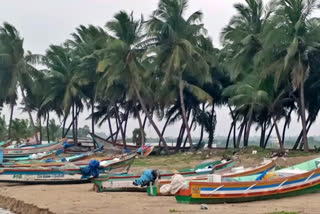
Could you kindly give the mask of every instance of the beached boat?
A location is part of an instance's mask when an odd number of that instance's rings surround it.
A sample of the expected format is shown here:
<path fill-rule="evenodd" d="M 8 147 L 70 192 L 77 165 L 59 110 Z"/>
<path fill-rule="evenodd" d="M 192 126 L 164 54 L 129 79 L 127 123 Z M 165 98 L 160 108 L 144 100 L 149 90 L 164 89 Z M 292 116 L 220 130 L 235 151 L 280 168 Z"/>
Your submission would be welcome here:
<path fill-rule="evenodd" d="M 20 148 L 6 148 L 0 149 L 3 153 L 3 160 L 6 161 L 11 161 L 28 160 L 33 159 L 29 157 L 34 154 L 49 153 L 53 153 L 59 151 L 59 153 L 74 154 L 93 152 L 94 152 L 98 149 L 102 150 L 103 143 L 102 145 L 98 144 L 92 140 L 80 140 L 78 144 L 74 144 L 72 140 L 65 138 L 55 142 L 47 144 L 42 144 L 25 146 Z"/>
<path fill-rule="evenodd" d="M 93 140 L 102 145 L 103 145 L 103 149 L 106 151 L 109 151 L 113 153 L 122 153 L 124 149 L 124 145 L 120 142 L 118 142 L 114 143 L 106 140 L 94 134 L 90 133 L 92 137 Z M 128 150 L 132 152 L 133 151 L 135 151 L 139 149 L 139 146 L 131 145 L 126 145 L 127 149 Z"/>
<path fill-rule="evenodd" d="M 243 176 L 247 176 L 259 174 L 261 173 L 270 171 L 274 169 L 276 165 L 274 161 L 272 160 L 264 160 L 262 163 L 255 167 L 251 167 L 245 168 L 241 166 L 239 167 L 230 168 L 230 167 L 215 171 L 214 174 L 220 176 L 224 178 L 229 178 Z M 153 196 L 165 196 L 172 195 L 174 194 L 166 193 L 162 193 L 161 194 L 160 189 L 163 185 L 170 184 L 172 180 L 161 179 L 152 186 L 148 186 L 147 189 L 148 195 Z M 208 175 L 202 176 L 198 176 L 196 175 L 191 177 L 187 177 L 186 180 L 198 180 L 207 181 L 212 177 L 212 173 Z"/>
<path fill-rule="evenodd" d="M 0 182 L 26 183 L 27 184 L 41 184 L 46 183 L 50 184 L 71 183 L 81 183 L 90 181 L 90 176 L 84 173 L 84 172 L 88 166 L 83 165 L 79 166 L 72 163 L 67 163 L 63 166 L 55 167 L 26 167 L 14 168 L 8 167 L 4 168 L 0 168 Z M 128 155 L 124 155 L 110 160 L 100 162 L 98 170 L 99 173 L 127 173 L 131 166 L 134 161 L 136 154 L 132 154 Z M 89 173 L 91 169 L 89 167 Z"/>
<path fill-rule="evenodd" d="M 0 163 L 2 160 L 2 165 L 12 165 L 12 163 L 19 162 L 25 162 L 36 161 L 40 161 L 51 158 L 56 158 L 57 156 L 57 151 L 53 150 L 55 151 L 44 152 L 42 153 L 32 154 L 28 156 L 22 157 L 11 157 L 3 158 L 3 160 L 0 159 Z"/>
<path fill-rule="evenodd" d="M 20 167 L 55 167 L 64 166 L 66 163 L 71 162 L 77 166 L 89 165 L 88 164 L 92 158 L 93 159 L 100 161 L 104 161 L 109 160 L 116 158 L 116 156 L 98 156 L 94 153 L 90 153 L 92 154 L 83 154 L 75 155 L 68 157 L 63 157 L 59 159 L 55 160 L 51 160 L 47 161 L 48 160 L 34 161 L 29 161 L 9 162 L 8 164 L 4 164 L 5 167 L 15 168 Z"/>
<path fill-rule="evenodd" d="M 215 182 L 201 181 L 191 181 L 175 195 L 176 199 L 179 203 L 227 203 L 244 202 L 269 199 L 275 199 L 285 197 L 293 196 L 320 191 L 320 158 L 317 158 L 294 166 L 272 172 L 249 176 L 233 178 L 222 178 L 219 182 L 219 178 L 215 178 Z"/>
<path fill-rule="evenodd" d="M 4 159 L 9 158 L 27 157 L 30 155 L 39 153 L 48 152 L 61 149 L 63 148 L 62 142 L 61 141 L 59 142 L 55 142 L 47 144 L 34 145 L 29 147 L 15 148 L 9 149 L 11 148 L 5 148 L 1 149 L 3 153 L 3 157 Z"/>
<path fill-rule="evenodd" d="M 97 179 L 93 179 L 94 187 L 95 191 L 99 192 L 110 191 L 146 191 L 146 187 L 140 187 L 133 185 L 133 181 L 142 175 L 126 174 L 123 175 L 115 175 L 103 176 Z M 232 160 L 227 161 L 223 160 L 221 161 L 210 161 L 197 165 L 194 169 L 182 170 L 177 172 L 185 177 L 196 176 L 206 175 L 214 172 L 220 169 L 231 167 L 236 163 Z M 172 172 L 161 172 L 161 178 L 165 179 L 169 179 L 176 173 Z"/>
<path fill-rule="evenodd" d="M 94 142 L 98 145 L 101 146 L 103 153 L 108 154 L 121 154 L 124 152 L 123 147 L 119 146 L 119 144 L 114 144 L 108 141 L 107 141 L 100 137 L 91 133 L 90 133 Z M 151 154 L 154 148 L 154 146 L 149 145 L 145 145 L 141 147 L 129 145 L 127 145 L 127 151 L 128 149 L 131 153 L 135 152 L 140 153 L 143 151 L 143 156 L 146 157 Z"/>

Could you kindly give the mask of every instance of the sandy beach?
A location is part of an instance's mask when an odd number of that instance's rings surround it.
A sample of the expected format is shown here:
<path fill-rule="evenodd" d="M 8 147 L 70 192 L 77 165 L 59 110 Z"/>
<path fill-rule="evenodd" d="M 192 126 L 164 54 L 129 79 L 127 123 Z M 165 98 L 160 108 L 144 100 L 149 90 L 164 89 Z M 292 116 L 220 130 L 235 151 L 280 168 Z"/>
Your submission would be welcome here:
<path fill-rule="evenodd" d="M 319 201 L 320 193 L 316 194 L 305 195 L 297 197 L 255 202 L 235 204 L 230 204 L 208 205 L 209 210 L 201 210 L 199 205 L 178 204 L 174 197 L 151 197 L 144 193 L 112 192 L 97 193 L 92 190 L 93 184 L 67 185 L 19 185 L 2 183 L 0 190 L 0 206 L 4 208 L 9 209 L 16 213 L 31 214 L 37 213 L 46 214 L 52 213 L 63 214 L 68 214 L 91 213 L 95 214 L 116 213 L 130 214 L 139 213 L 150 213 L 154 214 L 167 213 L 228 213 L 232 214 L 253 213 L 264 214 L 281 211 L 303 213 L 309 214 L 314 213 L 319 213 Z M 319 155 L 305 156 L 292 158 L 280 159 L 277 161 L 280 166 L 290 165 L 314 158 Z M 241 162 L 244 166 L 260 160 L 244 158 Z M 135 167 L 132 171 L 141 171 L 146 167 Z"/>
<path fill-rule="evenodd" d="M 60 214 L 72 214 L 81 213 L 85 214 L 90 213 L 96 214 L 113 213 L 119 213 L 124 214 L 129 213 L 133 214 L 144 213 L 151 213 L 155 214 L 168 213 L 221 213 L 228 214 L 259 213 L 263 214 L 267 213 L 283 211 L 294 211 L 299 213 L 314 214 L 319 213 L 319 200 L 320 194 L 313 194 L 290 198 L 238 204 L 230 204 L 208 205 L 209 210 L 200 210 L 200 205 L 194 205 L 178 204 L 174 197 L 150 197 L 145 193 L 97 193 L 92 191 L 92 184 L 49 186 L 44 185 L 32 186 L 11 185 L 3 184 L 0 193 L 1 195 L 10 197 L 49 211 Z M 23 213 L 39 213 L 36 209 L 30 210 L 24 209 Z M 19 212 L 18 206 L 14 212 Z M 46 213 L 44 210 L 42 213 Z"/>

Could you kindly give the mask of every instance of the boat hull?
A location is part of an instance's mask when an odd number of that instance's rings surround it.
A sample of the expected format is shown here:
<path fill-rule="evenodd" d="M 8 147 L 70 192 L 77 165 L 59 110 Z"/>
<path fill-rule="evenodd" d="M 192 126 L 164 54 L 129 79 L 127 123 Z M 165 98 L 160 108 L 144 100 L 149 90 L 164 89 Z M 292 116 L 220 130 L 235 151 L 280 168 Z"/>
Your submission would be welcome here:
<path fill-rule="evenodd" d="M 246 176 L 258 174 L 269 171 L 273 170 L 276 166 L 274 161 L 269 161 L 266 163 L 261 165 L 254 168 L 250 168 L 242 171 L 243 172 L 231 172 L 231 168 L 229 167 L 222 169 L 217 170 L 214 174 L 217 174 L 222 176 L 220 177 L 229 178 L 241 176 Z M 147 187 L 149 197 L 150 196 L 167 196 L 172 195 L 174 194 L 164 193 L 160 193 L 160 189 L 163 185 L 168 184 L 170 184 L 171 180 L 163 180 L 153 185 L 155 186 L 151 186 Z M 188 180 L 207 180 L 209 176 L 192 176 L 194 177 L 186 178 Z"/>
<path fill-rule="evenodd" d="M 84 178 L 81 171 L 79 166 L 74 165 L 73 164 L 74 168 L 54 167 L 46 167 L 34 168 L 30 167 L 14 168 L 4 168 L 0 169 L 0 182 L 22 183 L 31 184 L 38 184 L 47 183 L 51 184 L 74 183 L 79 183 L 90 182 L 91 178 Z M 136 155 L 134 153 L 133 155 L 129 155 L 116 160 L 108 160 L 106 164 L 100 169 L 100 173 L 127 173 L 131 166 L 134 161 Z"/>
<path fill-rule="evenodd" d="M 317 185 L 309 187 L 305 189 L 298 190 L 290 192 L 276 194 L 270 195 L 265 195 L 250 197 L 225 198 L 193 198 L 190 196 L 177 195 L 175 196 L 178 203 L 193 204 L 201 204 L 203 203 L 208 204 L 212 204 L 233 203 L 237 203 L 248 202 L 266 200 L 275 199 L 279 199 L 289 197 L 293 197 L 308 194 L 320 192 L 320 184 L 317 184 Z"/>
<path fill-rule="evenodd" d="M 145 192 L 147 188 L 143 187 L 134 186 L 133 183 L 134 180 L 139 178 L 141 176 L 139 175 L 119 175 L 117 176 L 110 176 L 103 178 L 93 179 L 92 181 L 94 184 L 94 189 L 98 192 L 119 191 L 126 191 Z M 179 174 L 184 175 L 182 176 L 186 177 L 205 176 L 213 172 L 213 171 L 229 167 L 231 167 L 235 164 L 234 161 L 228 161 L 225 163 L 221 163 L 217 164 L 213 167 L 211 171 L 197 172 L 194 170 L 188 170 L 184 172 L 180 172 Z M 169 173 L 161 173 L 161 179 L 169 179 L 175 174 L 171 172 Z"/>
<path fill-rule="evenodd" d="M 188 189 L 181 189 L 176 195 L 176 200 L 180 203 L 226 203 L 247 202 L 259 200 L 274 199 L 292 196 L 320 191 L 320 168 L 308 172 L 290 176 L 267 180 L 246 182 L 220 182 L 216 183 L 210 182 L 199 182 L 195 181 L 189 182 L 189 186 Z"/>
<path fill-rule="evenodd" d="M 58 142 L 54 143 L 53 143 L 46 145 L 37 146 L 24 148 L 6 149 L 2 149 L 4 159 L 8 158 L 12 158 L 27 157 L 30 155 L 38 153 L 48 152 L 61 149 L 63 148 L 62 143 Z"/>

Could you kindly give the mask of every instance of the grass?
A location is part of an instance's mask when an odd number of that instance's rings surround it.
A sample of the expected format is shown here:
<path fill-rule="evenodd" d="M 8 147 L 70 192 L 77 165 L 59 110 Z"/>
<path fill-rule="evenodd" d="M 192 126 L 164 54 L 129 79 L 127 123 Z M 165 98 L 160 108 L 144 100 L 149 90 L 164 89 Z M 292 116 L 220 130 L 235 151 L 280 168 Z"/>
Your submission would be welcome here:
<path fill-rule="evenodd" d="M 193 168 L 196 161 L 198 163 L 207 158 L 203 157 L 199 154 L 194 154 L 194 155 L 187 153 L 180 153 L 178 154 L 166 156 L 150 156 L 146 158 L 142 158 L 136 159 L 133 165 L 131 166 L 136 167 L 154 167 L 152 166 L 167 168 L 168 170 L 173 169 L 179 170 L 189 168 Z M 174 162 L 174 167 L 173 165 Z"/>
<path fill-rule="evenodd" d="M 310 152 L 296 151 L 291 151 L 288 153 L 288 157 L 292 157 L 307 156 L 317 154 L 314 152 Z"/>
<path fill-rule="evenodd" d="M 268 214 L 300 214 L 297 212 L 292 212 L 282 211 L 280 212 L 273 212 Z"/>
<path fill-rule="evenodd" d="M 179 213 L 183 211 L 179 211 L 175 209 L 169 209 L 169 212 L 172 213 Z"/>
<path fill-rule="evenodd" d="M 146 158 L 137 158 L 132 166 L 140 169 L 147 168 L 154 168 L 171 171 L 174 170 L 180 170 L 193 168 L 204 160 L 210 159 L 219 160 L 223 157 L 232 157 L 235 150 L 233 149 L 221 150 L 205 150 L 201 152 L 196 152 L 195 154 L 189 153 L 179 153 L 172 155 L 164 156 L 166 155 L 153 155 Z M 241 149 L 237 151 L 237 155 L 241 159 L 238 161 L 245 160 L 251 160 L 251 162 L 246 163 L 248 164 L 256 163 L 253 161 L 259 161 L 264 158 L 270 158 L 271 150 L 265 150 L 258 147 L 253 146 L 247 148 Z M 289 157 L 303 157 L 315 154 L 311 152 L 307 153 L 300 151 L 289 151 Z M 254 150 L 258 152 L 255 154 L 251 154 Z"/>

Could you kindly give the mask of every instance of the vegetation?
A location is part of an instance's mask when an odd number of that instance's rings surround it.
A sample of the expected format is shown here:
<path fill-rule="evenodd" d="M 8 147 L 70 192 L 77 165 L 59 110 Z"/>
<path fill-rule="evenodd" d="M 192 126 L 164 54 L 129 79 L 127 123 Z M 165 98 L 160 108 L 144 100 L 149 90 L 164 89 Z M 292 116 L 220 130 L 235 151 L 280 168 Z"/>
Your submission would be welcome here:
<path fill-rule="evenodd" d="M 280 212 L 273 212 L 269 214 L 298 214 L 298 212 L 290 212 L 282 211 Z"/>
<path fill-rule="evenodd" d="M 159 144 L 168 150 L 165 134 L 166 128 L 174 123 L 181 123 L 180 129 L 177 131 L 176 152 L 188 146 L 193 150 L 203 146 L 204 131 L 208 136 L 208 147 L 212 146 L 215 135 L 216 118 L 215 107 L 224 105 L 229 108 L 232 121 L 225 145 L 226 149 L 232 146 L 235 148 L 248 147 L 250 143 L 250 133 L 255 129 L 260 131 L 259 147 L 266 148 L 270 139 L 270 134 L 275 131 L 280 148 L 284 149 L 287 142 L 286 131 L 290 124 L 292 113 L 298 114 L 301 125 L 301 131 L 292 148 L 309 151 L 308 132 L 316 119 L 320 108 L 320 60 L 320 19 L 313 15 L 319 5 L 318 0 L 272 0 L 267 4 L 261 0 L 246 0 L 244 4 L 240 3 L 235 4 L 236 13 L 221 33 L 221 49 L 215 48 L 202 21 L 204 14 L 199 10 L 186 17 L 188 0 L 159 0 L 158 6 L 147 19 L 136 19 L 133 12 L 119 11 L 104 27 L 80 25 L 62 45 L 51 45 L 44 55 L 37 55 L 23 49 L 23 39 L 15 27 L 5 22 L 0 28 L 0 106 L 6 104 L 10 106 L 11 112 L 8 127 L 0 119 L 0 137 L 16 138 L 25 135 L 16 130 L 17 124 L 31 127 L 33 133 L 38 130 L 49 140 L 57 138 L 58 128 L 54 121 L 50 120 L 50 114 L 57 114 L 62 124 L 61 138 L 71 132 L 75 142 L 80 134 L 79 123 L 79 116 L 86 107 L 92 111 L 88 117 L 91 121 L 91 127 L 86 127 L 85 133 L 91 132 L 95 133 L 95 126 L 107 123 L 109 136 L 107 140 L 116 141 L 121 138 L 125 148 L 127 139 L 127 123 L 130 117 L 137 118 L 138 128 L 134 136 L 144 136 L 144 129 L 148 121 L 159 137 Z M 22 96 L 24 111 L 28 112 L 30 122 L 14 120 L 13 113 L 19 96 Z M 201 126 L 201 134 L 197 143 L 192 136 L 192 129 Z M 164 126 L 161 130 L 156 121 L 166 121 Z M 279 120 L 285 120 L 285 125 L 280 127 Z M 140 137 L 138 141 L 143 145 L 145 140 Z M 39 63 L 44 69 L 37 69 Z M 45 123 L 46 130 L 41 129 Z"/>
<path fill-rule="evenodd" d="M 144 131 L 140 132 L 142 131 L 139 129 L 134 129 L 132 135 L 132 142 L 135 143 L 135 144 L 140 146 L 143 145 L 146 140 L 146 135 Z M 143 133 L 143 135 L 140 134 Z"/>

